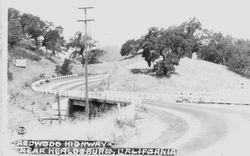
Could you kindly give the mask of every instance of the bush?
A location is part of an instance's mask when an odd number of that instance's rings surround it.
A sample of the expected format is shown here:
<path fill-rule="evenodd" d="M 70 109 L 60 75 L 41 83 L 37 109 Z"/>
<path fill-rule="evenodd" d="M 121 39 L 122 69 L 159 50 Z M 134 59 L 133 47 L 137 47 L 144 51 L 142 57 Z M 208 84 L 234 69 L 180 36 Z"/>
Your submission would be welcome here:
<path fill-rule="evenodd" d="M 62 65 L 62 66 L 57 65 L 55 69 L 55 73 L 58 75 L 71 75 L 72 73 L 72 69 L 71 60 L 69 59 L 65 59 Z"/>
<path fill-rule="evenodd" d="M 41 73 L 40 76 L 40 78 L 45 78 L 45 73 Z"/>
<path fill-rule="evenodd" d="M 36 47 L 33 45 L 34 44 L 29 41 L 30 40 L 23 39 L 19 42 L 19 44 L 20 46 L 28 50 L 32 51 L 36 51 Z"/>
<path fill-rule="evenodd" d="M 164 59 L 157 62 L 156 63 L 154 66 L 153 72 L 154 71 L 156 75 L 157 76 L 159 77 L 164 76 L 168 76 L 173 73 L 174 73 L 175 69 L 175 67 L 174 66 L 179 64 L 179 60 L 178 56 L 169 53 Z"/>
<path fill-rule="evenodd" d="M 156 75 L 156 76 L 160 77 L 163 76 L 167 76 L 171 74 L 175 71 L 175 67 L 173 65 L 168 63 L 168 62 L 162 60 L 158 62 L 154 65 L 154 69 L 153 69 Z"/>
<path fill-rule="evenodd" d="M 11 81 L 12 81 L 14 77 L 13 78 L 13 73 L 9 71 L 10 62 L 9 58 L 8 61 L 7 72 L 8 80 Z"/>
<path fill-rule="evenodd" d="M 132 118 L 123 118 L 121 119 L 116 119 L 115 121 L 115 125 L 116 125 L 120 128 L 127 127 L 125 126 L 131 127 L 135 127 L 135 118 L 131 119 Z"/>
<path fill-rule="evenodd" d="M 248 65 L 247 63 L 247 59 L 245 57 L 237 55 L 233 55 L 235 56 L 231 58 L 228 60 L 227 66 L 231 69 L 230 70 L 240 73 L 244 73 L 244 72 Z"/>
<path fill-rule="evenodd" d="M 12 72 L 8 71 L 8 80 L 11 81 L 15 78 L 14 77 Z"/>
<path fill-rule="evenodd" d="M 27 88 L 31 86 L 31 83 L 28 81 L 27 80 L 24 84 L 24 87 Z"/>
<path fill-rule="evenodd" d="M 51 81 L 47 79 L 46 81 L 45 79 L 45 83 L 49 83 Z"/>

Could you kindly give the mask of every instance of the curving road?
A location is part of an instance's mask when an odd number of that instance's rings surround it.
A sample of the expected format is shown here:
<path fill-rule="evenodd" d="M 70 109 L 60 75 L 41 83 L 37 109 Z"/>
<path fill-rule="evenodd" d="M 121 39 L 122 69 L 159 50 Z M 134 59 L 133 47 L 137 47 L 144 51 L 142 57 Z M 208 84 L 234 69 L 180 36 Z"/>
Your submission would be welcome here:
<path fill-rule="evenodd" d="M 186 120 L 188 124 L 188 131 L 181 137 L 177 141 L 170 142 L 166 140 L 164 135 L 160 138 L 154 142 L 152 144 L 158 147 L 160 146 L 177 148 L 179 151 L 179 155 L 183 155 L 212 156 L 233 156 L 237 155 L 242 156 L 250 156 L 250 110 L 249 106 L 236 106 L 214 105 L 185 104 L 170 104 L 166 102 L 155 102 L 151 101 L 149 102 L 145 101 L 145 103 L 149 108 L 154 109 L 159 109 L 173 114 L 182 118 Z"/>
<path fill-rule="evenodd" d="M 170 125 L 161 135 L 161 137 L 154 141 L 144 146 L 153 147 L 170 147 L 178 149 L 180 156 L 220 156 L 250 156 L 250 106 L 211 105 L 199 104 L 173 104 L 166 101 L 150 101 L 148 100 L 143 102 L 156 117 Z M 84 86 L 84 78 L 75 78 L 70 80 L 53 81 L 43 86 L 44 88 L 62 91 L 81 90 Z M 104 75 L 90 77 L 89 82 L 90 88 L 95 88 L 103 78 Z M 167 120 L 170 118 L 165 114 L 171 114 L 181 120 Z M 183 128 L 188 129 L 184 132 Z"/>
<path fill-rule="evenodd" d="M 75 77 L 77 78 L 73 78 L 64 80 L 52 81 L 49 83 L 44 84 L 40 86 L 40 88 L 50 90 L 55 90 L 63 92 L 64 91 L 69 91 L 76 90 L 80 91 L 84 89 L 85 83 L 85 77 Z M 89 89 L 92 89 L 97 88 L 106 76 L 106 74 L 100 74 L 102 75 L 89 76 L 88 79 L 88 85 Z"/>

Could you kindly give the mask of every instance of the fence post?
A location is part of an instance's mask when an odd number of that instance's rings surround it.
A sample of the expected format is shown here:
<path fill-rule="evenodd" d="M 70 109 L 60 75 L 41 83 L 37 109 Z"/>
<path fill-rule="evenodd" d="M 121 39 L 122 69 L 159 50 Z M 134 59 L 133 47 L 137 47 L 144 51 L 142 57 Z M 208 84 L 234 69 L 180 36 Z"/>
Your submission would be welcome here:
<path fill-rule="evenodd" d="M 61 124 L 61 114 L 60 103 L 60 99 L 59 92 L 57 92 L 57 95 L 56 95 L 58 103 L 58 114 L 59 124 Z"/>

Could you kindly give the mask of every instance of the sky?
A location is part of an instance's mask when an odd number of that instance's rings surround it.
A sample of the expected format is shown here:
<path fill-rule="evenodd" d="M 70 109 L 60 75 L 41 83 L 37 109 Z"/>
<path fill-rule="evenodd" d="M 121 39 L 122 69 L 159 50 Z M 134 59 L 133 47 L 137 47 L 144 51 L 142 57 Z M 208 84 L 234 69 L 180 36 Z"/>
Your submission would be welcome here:
<path fill-rule="evenodd" d="M 84 19 L 84 11 L 76 8 L 81 7 L 86 7 L 90 6 L 95 8 L 88 11 L 88 17 L 91 19 L 95 19 L 95 21 L 88 24 L 88 34 L 90 35 L 99 42 L 100 46 L 120 46 L 129 39 L 138 38 L 145 34 L 150 27 L 168 28 L 170 26 L 175 25 L 179 25 L 184 22 L 193 17 L 195 17 L 201 22 L 203 27 L 213 31 L 231 35 L 238 38 L 250 39 L 250 23 L 249 19 L 250 11 L 248 3 L 248 0 L 167 0 L 5 0 L 7 6 L 16 8 L 22 12 L 31 13 L 40 17 L 45 20 L 53 22 L 56 25 L 61 25 L 64 29 L 64 35 L 66 39 L 71 37 L 78 31 L 84 31 L 84 23 L 80 23 L 75 20 Z"/>

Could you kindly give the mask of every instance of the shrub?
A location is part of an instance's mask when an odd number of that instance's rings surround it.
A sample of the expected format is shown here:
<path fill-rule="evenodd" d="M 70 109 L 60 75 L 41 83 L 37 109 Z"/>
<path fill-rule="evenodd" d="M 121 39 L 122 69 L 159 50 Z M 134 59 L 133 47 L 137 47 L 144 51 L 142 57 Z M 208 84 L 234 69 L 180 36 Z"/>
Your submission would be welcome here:
<path fill-rule="evenodd" d="M 44 78 L 45 77 L 45 73 L 41 73 L 40 76 L 40 78 Z"/>
<path fill-rule="evenodd" d="M 247 67 L 248 63 L 247 65 L 247 59 L 245 57 L 237 55 L 233 55 L 235 56 L 231 58 L 229 58 L 227 65 L 230 69 L 231 70 L 236 72 L 243 73 Z"/>
<path fill-rule="evenodd" d="M 7 75 L 8 73 L 8 80 L 11 81 L 14 79 L 13 73 L 9 71 L 8 71 Z"/>
<path fill-rule="evenodd" d="M 119 128 L 123 128 L 125 126 L 131 127 L 135 127 L 135 119 L 134 118 L 132 119 L 128 118 L 124 118 L 122 119 L 117 119 L 116 118 L 115 123 Z"/>
<path fill-rule="evenodd" d="M 10 62 L 9 58 L 8 61 L 7 72 L 8 80 L 11 81 L 12 81 L 14 77 L 13 78 L 13 73 L 9 71 Z"/>
<path fill-rule="evenodd" d="M 60 74 L 61 70 L 61 66 L 60 65 L 56 65 L 55 72 L 57 75 L 62 75 Z M 52 75 L 52 77 L 53 77 L 53 76 Z"/>
<path fill-rule="evenodd" d="M 20 46 L 28 50 L 32 51 L 36 51 L 36 47 L 33 45 L 34 44 L 29 41 L 30 40 L 23 39 L 19 42 L 19 44 Z"/>
<path fill-rule="evenodd" d="M 28 81 L 27 80 L 24 84 L 24 87 L 27 88 L 31 86 L 31 83 Z"/>
<path fill-rule="evenodd" d="M 173 73 L 174 73 L 175 69 L 175 66 L 179 64 L 179 60 L 178 56 L 177 56 L 173 54 L 169 53 L 164 59 L 157 62 L 156 63 L 154 66 L 153 72 L 154 71 L 157 77 L 158 76 L 168 76 Z"/>
<path fill-rule="evenodd" d="M 55 69 L 55 73 L 58 75 L 71 75 L 72 73 L 72 69 L 71 60 L 69 59 L 65 59 L 62 65 L 62 66 L 57 65 Z"/>

